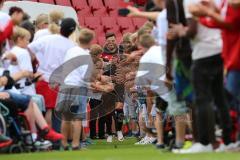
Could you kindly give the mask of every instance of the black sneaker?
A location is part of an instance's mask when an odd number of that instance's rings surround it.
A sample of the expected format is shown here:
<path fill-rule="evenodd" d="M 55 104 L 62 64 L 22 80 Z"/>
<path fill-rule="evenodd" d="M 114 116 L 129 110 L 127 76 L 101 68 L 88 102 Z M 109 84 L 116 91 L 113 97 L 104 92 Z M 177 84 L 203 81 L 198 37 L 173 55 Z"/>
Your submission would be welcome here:
<path fill-rule="evenodd" d="M 65 151 L 69 151 L 70 149 L 70 147 L 69 146 L 65 146 L 65 148 L 63 145 L 63 150 Z"/>
<path fill-rule="evenodd" d="M 170 147 L 170 151 L 174 153 L 179 153 L 179 152 L 183 147 L 184 146 L 180 146 L 182 147 L 174 145 L 171 149 Z"/>
<path fill-rule="evenodd" d="M 72 151 L 76 151 L 81 150 L 81 147 L 79 146 L 77 147 L 72 147 Z"/>
<path fill-rule="evenodd" d="M 159 149 L 165 149 L 165 145 L 163 144 L 156 144 L 156 148 Z"/>

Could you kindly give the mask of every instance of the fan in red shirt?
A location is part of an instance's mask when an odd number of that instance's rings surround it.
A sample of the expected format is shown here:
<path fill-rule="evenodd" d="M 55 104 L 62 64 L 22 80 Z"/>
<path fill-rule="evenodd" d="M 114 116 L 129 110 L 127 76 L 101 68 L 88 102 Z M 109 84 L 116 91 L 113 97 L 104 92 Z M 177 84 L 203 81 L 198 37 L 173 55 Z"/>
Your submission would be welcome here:
<path fill-rule="evenodd" d="M 206 0 L 198 7 L 200 8 L 202 13 L 200 14 L 206 14 L 206 16 L 200 18 L 200 22 L 205 25 L 212 28 L 219 28 L 222 30 L 223 46 L 222 58 L 224 59 L 225 67 L 228 71 L 232 70 L 236 70 L 240 71 L 240 58 L 239 60 L 240 52 L 240 8 L 237 8 L 232 6 L 228 4 L 227 0 L 223 0 L 221 11 L 214 7 L 213 4 L 211 4 Z"/>
<path fill-rule="evenodd" d="M 116 56 L 118 53 L 118 46 L 116 41 L 116 37 L 114 33 L 108 32 L 110 33 L 106 33 L 106 42 L 104 46 L 104 50 L 101 56 L 105 62 L 111 62 L 115 54 Z"/>
<path fill-rule="evenodd" d="M 223 47 L 222 56 L 224 61 L 224 65 L 227 72 L 227 76 L 226 77 L 227 81 L 226 86 L 227 90 L 233 95 L 238 102 L 240 102 L 240 0 L 222 0 L 222 5 L 220 9 L 217 8 L 214 3 L 210 0 L 203 0 L 199 5 L 190 7 L 190 11 L 191 11 L 193 15 L 197 16 L 202 24 L 207 26 L 211 28 L 218 28 L 222 30 Z M 239 104 L 237 108 L 240 108 Z"/>
<path fill-rule="evenodd" d="M 10 16 L 5 13 L 4 13 L 0 11 L 0 46 L 1 46 L 3 42 L 11 36 L 13 31 L 13 23 Z M 0 9 L 2 8 L 4 0 L 0 0 Z"/>
<path fill-rule="evenodd" d="M 221 9 L 219 9 L 209 0 L 203 0 L 202 3 L 194 7 L 191 7 L 190 9 L 193 15 L 200 17 L 200 21 L 202 24 L 207 26 L 211 28 L 218 28 L 222 30 L 223 48 L 223 53 L 222 53 L 225 65 L 225 67 L 228 71 L 231 70 L 236 70 L 240 71 L 240 61 L 238 57 L 240 56 L 240 8 L 232 6 L 227 2 L 232 0 L 223 0 Z"/>

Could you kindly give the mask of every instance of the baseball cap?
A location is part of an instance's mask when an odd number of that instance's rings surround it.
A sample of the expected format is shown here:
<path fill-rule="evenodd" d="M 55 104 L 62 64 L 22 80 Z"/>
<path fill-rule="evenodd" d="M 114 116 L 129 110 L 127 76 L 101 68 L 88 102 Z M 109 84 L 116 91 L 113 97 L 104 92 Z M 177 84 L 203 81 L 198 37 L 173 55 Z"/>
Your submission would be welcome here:
<path fill-rule="evenodd" d="M 76 23 L 74 19 L 70 18 L 64 18 L 62 21 L 61 25 L 60 25 L 61 27 L 60 31 L 63 36 L 68 37 L 75 31 L 76 27 Z"/>

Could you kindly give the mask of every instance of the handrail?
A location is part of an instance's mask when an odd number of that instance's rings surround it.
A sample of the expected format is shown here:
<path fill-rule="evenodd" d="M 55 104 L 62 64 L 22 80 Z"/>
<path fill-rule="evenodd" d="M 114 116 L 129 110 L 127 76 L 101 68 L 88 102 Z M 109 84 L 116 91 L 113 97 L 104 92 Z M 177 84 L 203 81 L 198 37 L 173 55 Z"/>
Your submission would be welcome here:
<path fill-rule="evenodd" d="M 1 113 L 4 117 L 5 116 L 9 115 L 9 110 L 5 105 L 0 102 L 0 115 Z"/>

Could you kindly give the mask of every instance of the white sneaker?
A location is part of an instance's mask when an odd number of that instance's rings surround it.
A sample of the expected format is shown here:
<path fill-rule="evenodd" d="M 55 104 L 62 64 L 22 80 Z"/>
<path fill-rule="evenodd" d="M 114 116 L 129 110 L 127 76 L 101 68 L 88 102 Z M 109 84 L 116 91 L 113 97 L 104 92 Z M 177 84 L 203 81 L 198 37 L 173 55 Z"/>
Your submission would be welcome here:
<path fill-rule="evenodd" d="M 187 149 L 183 149 L 178 152 L 181 154 L 187 154 L 200 153 L 213 152 L 213 148 L 211 144 L 207 145 L 208 146 L 203 145 L 200 143 L 195 143 L 191 148 Z"/>
<path fill-rule="evenodd" d="M 152 143 L 156 142 L 157 138 L 153 137 L 150 137 L 149 140 L 149 144 L 154 144 Z"/>
<path fill-rule="evenodd" d="M 149 138 L 150 137 L 146 136 L 143 138 L 138 142 L 134 144 L 137 145 L 141 145 L 145 143 L 146 140 L 147 142 Z"/>
<path fill-rule="evenodd" d="M 235 147 L 236 149 L 238 145 L 235 143 L 231 143 L 227 145 L 223 144 L 222 144 L 214 151 L 217 152 L 223 152 L 235 149 Z"/>
<path fill-rule="evenodd" d="M 141 142 L 140 145 L 145 145 L 152 144 L 155 140 L 156 142 L 156 138 L 151 137 L 147 137 L 144 139 L 145 140 Z"/>
<path fill-rule="evenodd" d="M 123 137 L 122 131 L 117 131 L 117 133 L 118 141 L 122 141 L 120 142 L 124 141 L 124 135 Z"/>
<path fill-rule="evenodd" d="M 50 141 L 46 140 L 42 141 L 36 141 L 34 144 L 34 146 L 38 148 L 39 149 L 47 149 L 51 147 L 52 145 L 52 143 Z"/>
<path fill-rule="evenodd" d="M 109 135 L 107 138 L 107 143 L 112 143 L 113 139 L 113 136 Z"/>
<path fill-rule="evenodd" d="M 240 141 L 236 141 L 238 142 L 235 142 L 236 147 L 240 147 Z"/>

